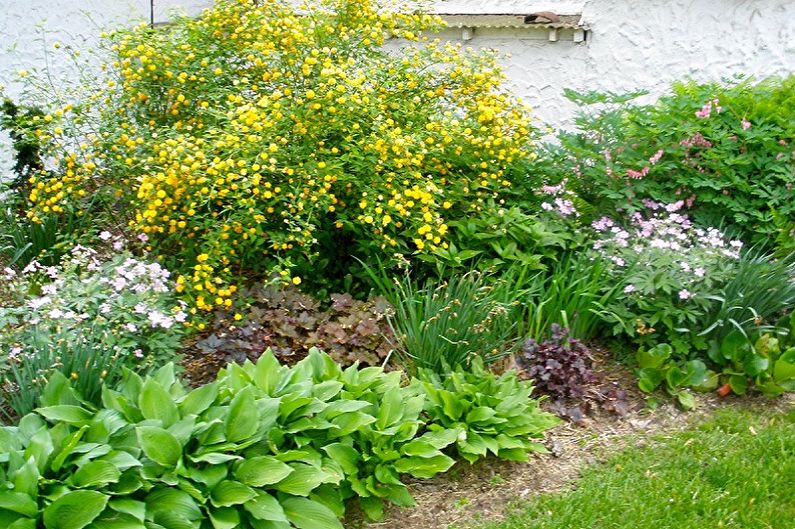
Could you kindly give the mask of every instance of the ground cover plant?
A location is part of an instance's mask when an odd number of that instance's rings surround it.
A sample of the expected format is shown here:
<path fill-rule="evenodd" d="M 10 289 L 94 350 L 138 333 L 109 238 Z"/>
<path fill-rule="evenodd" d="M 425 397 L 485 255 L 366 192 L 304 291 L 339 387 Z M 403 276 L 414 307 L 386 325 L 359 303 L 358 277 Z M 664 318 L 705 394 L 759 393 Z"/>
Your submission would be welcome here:
<path fill-rule="evenodd" d="M 354 366 L 343 371 L 331 358 L 315 350 L 293 367 L 281 366 L 269 351 L 257 363 L 231 364 L 214 382 L 188 392 L 175 376 L 172 364 L 143 379 L 128 369 L 119 390 L 103 387 L 101 408 L 84 402 L 64 375 L 54 374 L 43 395 L 41 408 L 21 419 L 18 426 L 0 428 L 1 466 L 5 491 L 0 496 L 0 519 L 5 527 L 88 528 L 95 529 L 161 527 L 166 529 L 235 527 L 319 529 L 339 528 L 346 500 L 357 497 L 363 509 L 374 518 L 381 517 L 383 500 L 410 506 L 413 500 L 399 477 L 402 473 L 425 479 L 450 468 L 456 461 L 442 451 L 458 441 L 458 451 L 473 461 L 486 454 L 475 446 L 477 438 L 490 439 L 497 455 L 514 458 L 544 449 L 526 438 L 539 438 L 556 420 L 528 400 L 532 385 L 508 377 L 485 379 L 501 389 L 495 394 L 466 393 L 458 397 L 456 425 L 448 425 L 443 415 L 422 412 L 437 405 L 435 386 L 402 385 L 401 373 Z M 496 427 L 500 434 L 492 438 L 482 437 Z"/>
<path fill-rule="evenodd" d="M 795 514 L 795 498 L 792 494 L 791 475 L 795 457 L 791 448 L 795 442 L 795 415 L 792 411 L 780 413 L 756 410 L 724 410 L 694 429 L 659 438 L 642 448 L 629 449 L 614 456 L 604 463 L 587 469 L 571 490 L 558 494 L 544 495 L 518 507 L 506 521 L 478 526 L 491 529 L 533 529 L 611 527 L 618 529 L 644 527 L 693 529 L 707 527 L 768 527 L 776 529 L 788 529 Z"/>

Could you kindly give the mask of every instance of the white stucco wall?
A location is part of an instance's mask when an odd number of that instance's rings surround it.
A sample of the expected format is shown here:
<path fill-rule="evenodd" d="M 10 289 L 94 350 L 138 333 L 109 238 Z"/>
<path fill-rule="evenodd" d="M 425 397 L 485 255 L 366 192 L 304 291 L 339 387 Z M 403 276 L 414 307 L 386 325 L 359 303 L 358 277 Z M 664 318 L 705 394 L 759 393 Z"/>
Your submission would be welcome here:
<path fill-rule="evenodd" d="M 617 91 L 644 88 L 655 94 L 665 90 L 672 80 L 690 77 L 700 80 L 716 79 L 741 73 L 762 76 L 795 72 L 795 0 L 584 0 L 580 1 L 490 0 L 439 0 L 430 3 L 441 11 L 506 13 L 535 11 L 582 4 L 583 21 L 589 29 L 587 41 L 579 44 L 565 38 L 551 43 L 540 34 L 514 29 L 478 28 L 468 45 L 495 48 L 511 55 L 504 60 L 513 90 L 530 102 L 541 120 L 554 126 L 570 124 L 575 108 L 561 95 L 564 88 L 583 90 L 597 89 Z M 14 96 L 19 89 L 11 77 L 18 69 L 43 68 L 45 53 L 55 41 L 87 48 L 95 41 L 101 29 L 149 18 L 150 0 L 0 0 L 0 82 L 8 86 L 7 92 Z M 193 14 L 212 0 L 154 0 L 157 21 L 165 20 L 170 9 L 180 6 Z M 7 164 L 8 140 L 0 137 L 0 170 Z M 461 32 L 449 30 L 442 35 L 446 38 L 461 39 Z M 41 43 L 41 28 L 47 43 Z"/>

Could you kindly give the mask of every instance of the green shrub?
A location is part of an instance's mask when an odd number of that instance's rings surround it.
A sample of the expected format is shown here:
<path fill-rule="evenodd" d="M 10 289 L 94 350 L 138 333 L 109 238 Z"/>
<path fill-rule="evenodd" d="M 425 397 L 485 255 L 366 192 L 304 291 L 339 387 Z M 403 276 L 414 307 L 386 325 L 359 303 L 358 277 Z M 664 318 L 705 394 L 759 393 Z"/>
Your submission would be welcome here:
<path fill-rule="evenodd" d="M 795 127 L 791 117 L 795 112 L 795 75 L 783 79 L 773 78 L 754 83 L 752 79 L 736 82 L 698 84 L 694 82 L 678 83 L 654 105 L 640 105 L 627 103 L 637 94 L 618 96 L 611 94 L 568 94 L 581 105 L 601 104 L 594 111 L 582 114 L 577 121 L 578 131 L 560 134 L 561 145 L 550 157 L 542 156 L 540 162 L 554 181 L 576 175 L 568 181 L 577 194 L 603 211 L 635 211 L 642 207 L 642 198 L 670 204 L 679 202 L 688 206 L 694 219 L 702 225 L 724 225 L 737 229 L 747 242 L 769 244 L 777 230 L 774 213 L 791 223 L 795 217 L 795 203 L 792 199 Z"/>
<path fill-rule="evenodd" d="M 147 235 L 150 247 L 165 259 L 164 264 L 179 273 L 180 290 L 195 308 L 207 311 L 231 305 L 231 296 L 243 279 L 279 277 L 314 288 L 339 288 L 339 282 L 360 267 L 351 255 L 371 263 L 448 248 L 449 221 L 475 214 L 487 200 L 499 200 L 523 171 L 530 147 L 531 127 L 527 108 L 503 89 L 495 54 L 431 42 L 404 47 L 398 54 L 381 47 L 387 36 L 416 41 L 421 31 L 441 25 L 434 16 L 396 12 L 373 0 L 325 0 L 311 4 L 309 17 L 288 1 L 221 0 L 197 18 L 182 18 L 156 31 L 144 26 L 110 35 L 107 75 L 83 95 L 92 108 L 70 100 L 37 121 L 44 150 L 62 162 L 56 173 L 37 178 L 32 184 L 30 218 L 81 208 L 86 198 L 98 195 L 112 199 L 134 231 Z M 92 143 L 64 152 L 61 138 L 86 121 L 97 131 Z"/>
<path fill-rule="evenodd" d="M 11 305 L 0 308 L 0 376 L 2 380 L 1 398 L 20 416 L 36 407 L 42 390 L 54 373 L 59 372 L 75 380 L 75 386 L 83 397 L 92 402 L 98 402 L 103 382 L 113 383 L 118 380 L 123 366 L 143 373 L 175 359 L 180 345 L 185 314 L 175 300 L 169 273 L 158 264 L 148 264 L 123 253 L 104 261 L 91 249 L 77 246 L 64 257 L 60 266 L 43 267 L 34 261 L 19 275 L 8 268 L 6 279 L 11 281 Z"/>
<path fill-rule="evenodd" d="M 425 433 L 424 394 L 414 386 L 401 387 L 401 373 L 385 373 L 379 368 L 341 370 L 329 357 L 313 350 L 307 358 L 292 368 L 281 366 L 268 351 L 257 364 L 231 365 L 215 382 L 189 392 L 176 380 L 171 365 L 144 379 L 128 370 L 118 391 L 104 387 L 100 410 L 83 402 L 63 375 L 54 374 L 42 399 L 42 407 L 21 420 L 18 427 L 0 428 L 0 477 L 5 492 L 0 493 L 0 523 L 9 528 L 167 529 L 252 528 L 340 529 L 345 499 L 357 497 L 368 515 L 379 517 L 384 499 L 408 506 L 414 501 L 399 478 L 402 473 L 425 478 L 448 469 L 455 461 L 440 450 L 456 441 L 460 430 L 435 427 Z M 520 428 L 505 431 L 506 439 L 516 439 L 511 449 L 534 449 L 521 439 L 539 434 L 554 421 L 527 401 L 528 391 L 504 382 L 490 400 L 493 406 L 528 412 L 514 419 Z"/>

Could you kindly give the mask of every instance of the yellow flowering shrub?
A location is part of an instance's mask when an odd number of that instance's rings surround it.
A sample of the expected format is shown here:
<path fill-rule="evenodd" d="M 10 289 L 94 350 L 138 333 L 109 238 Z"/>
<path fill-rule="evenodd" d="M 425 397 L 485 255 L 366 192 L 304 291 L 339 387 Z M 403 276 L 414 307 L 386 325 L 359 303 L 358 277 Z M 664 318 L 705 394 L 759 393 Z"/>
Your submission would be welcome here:
<path fill-rule="evenodd" d="M 222 0 L 197 18 L 184 18 L 157 30 L 142 26 L 108 36 L 108 48 L 114 59 L 107 64 L 105 84 L 89 97 L 99 124 L 88 142 L 63 155 L 59 172 L 31 183 L 31 218 L 73 207 L 100 190 L 115 198 L 115 210 L 128 216 L 129 227 L 178 273 L 178 289 L 200 310 L 229 305 L 241 278 L 263 278 L 277 274 L 294 283 L 342 278 L 356 262 L 350 256 L 371 262 L 434 252 L 447 247 L 448 222 L 475 213 L 488 201 L 497 201 L 516 179 L 528 155 L 532 131 L 527 108 L 501 87 L 503 76 L 493 54 L 427 40 L 420 35 L 441 26 L 440 19 L 425 14 L 396 12 L 372 0 L 325 0 L 297 9 L 285 1 Z M 385 40 L 395 37 L 413 43 L 396 50 L 383 47 Z"/>

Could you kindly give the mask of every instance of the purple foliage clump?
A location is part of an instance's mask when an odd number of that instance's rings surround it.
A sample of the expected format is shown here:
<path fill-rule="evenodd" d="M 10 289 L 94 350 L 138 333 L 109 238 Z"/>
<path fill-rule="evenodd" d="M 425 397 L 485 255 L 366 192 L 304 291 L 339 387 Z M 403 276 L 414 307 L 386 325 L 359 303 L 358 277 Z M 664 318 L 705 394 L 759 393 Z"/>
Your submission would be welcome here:
<path fill-rule="evenodd" d="M 580 341 L 569 337 L 568 330 L 556 324 L 552 324 L 550 337 L 540 343 L 533 339 L 528 339 L 517 359 L 517 363 L 522 370 L 535 381 L 536 390 L 554 397 L 580 399 L 585 396 L 586 386 L 596 383 L 597 379 L 592 370 L 592 362 L 589 349 Z"/>

